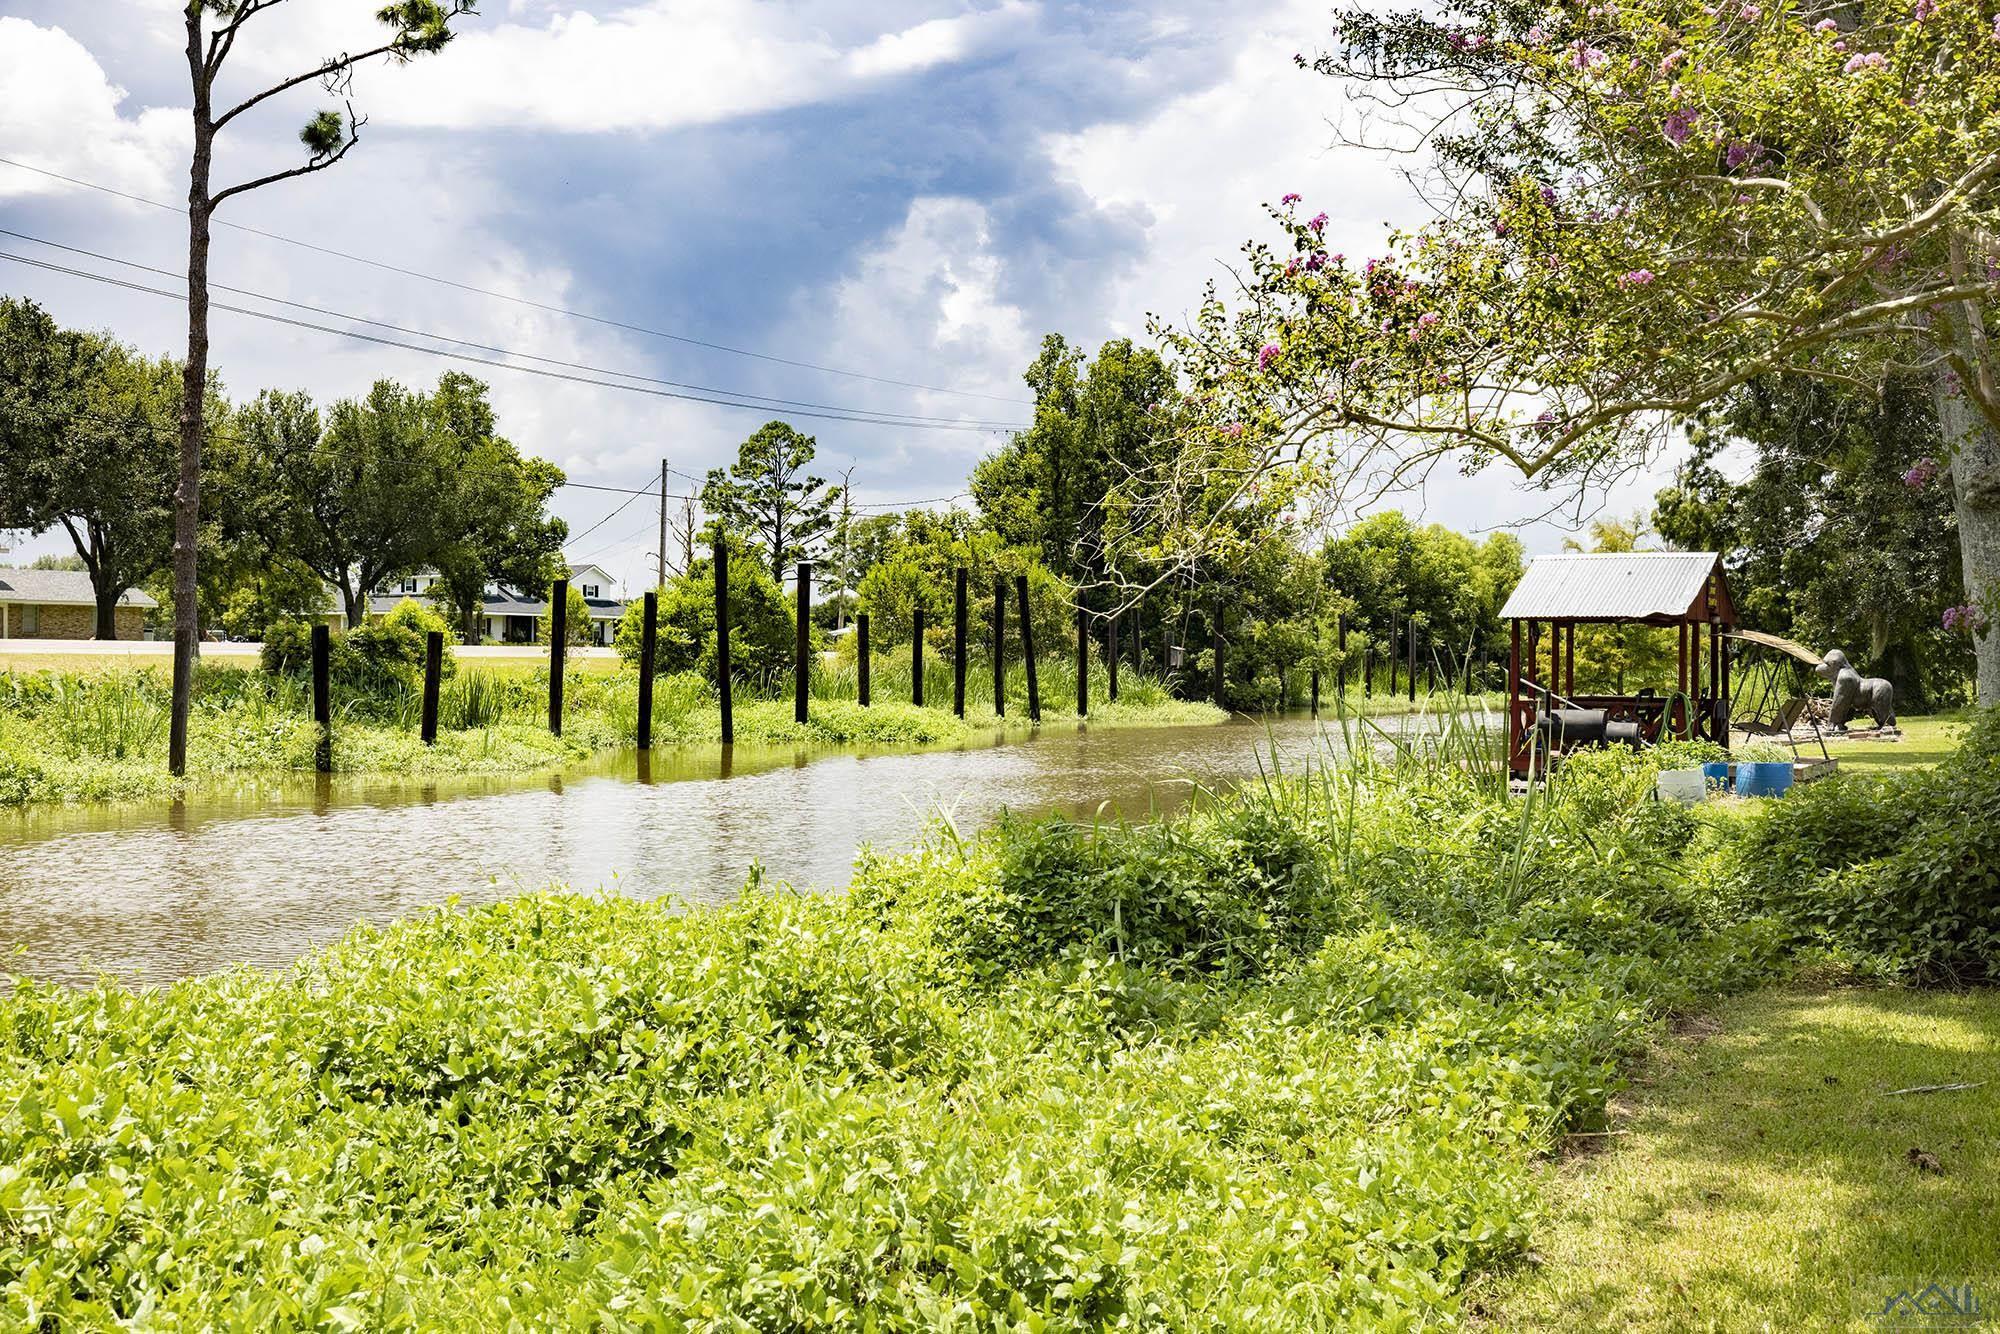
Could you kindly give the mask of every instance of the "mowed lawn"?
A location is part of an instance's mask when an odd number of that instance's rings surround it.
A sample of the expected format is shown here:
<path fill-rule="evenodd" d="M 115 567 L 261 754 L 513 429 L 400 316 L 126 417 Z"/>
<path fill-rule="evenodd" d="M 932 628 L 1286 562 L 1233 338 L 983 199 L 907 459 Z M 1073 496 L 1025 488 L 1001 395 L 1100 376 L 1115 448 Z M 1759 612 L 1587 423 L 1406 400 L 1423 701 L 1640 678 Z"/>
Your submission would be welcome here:
<path fill-rule="evenodd" d="M 1893 990 L 1771 991 L 1734 1000 L 1662 1046 L 1639 1067 L 1633 1087 L 1614 1104 L 1611 1136 L 1575 1140 L 1576 1153 L 1551 1168 L 1552 1213 L 1539 1231 L 1534 1262 L 1474 1294 L 1467 1306 L 1492 1327 L 1591 1330 L 1857 1330 L 1882 1328 L 1877 1312 L 1904 1286 L 1973 1283 L 1987 1312 L 2000 1311 L 2000 989 L 1952 993 Z M 1955 1083 L 1975 1087 L 1899 1094 L 1898 1090 Z"/>
<path fill-rule="evenodd" d="M 150 668 L 166 675 L 172 668 L 171 644 L 159 643 L 138 651 L 95 653 L 41 653 L 0 646 L 0 672 L 12 671 L 23 673 L 47 670 L 67 674 L 121 673 Z M 548 665 L 545 648 L 537 653 L 503 657 L 459 656 L 459 669 L 487 672 L 497 676 L 531 676 Z M 594 676 L 609 676 L 627 668 L 618 656 L 594 653 L 585 656 L 573 650 L 565 661 L 568 670 Z M 261 660 L 256 653 L 216 653 L 211 650 L 202 659 L 208 666 L 258 669 Z"/>
<path fill-rule="evenodd" d="M 1839 760 L 1842 770 L 1865 772 L 1933 765 L 1958 748 L 1969 722 L 1961 715 L 1943 714 L 1899 719 L 1902 738 L 1896 741 L 1827 739 L 1827 753 Z M 1801 755 L 1807 758 L 1817 758 L 1817 747 L 1808 742 L 1801 746 Z"/>

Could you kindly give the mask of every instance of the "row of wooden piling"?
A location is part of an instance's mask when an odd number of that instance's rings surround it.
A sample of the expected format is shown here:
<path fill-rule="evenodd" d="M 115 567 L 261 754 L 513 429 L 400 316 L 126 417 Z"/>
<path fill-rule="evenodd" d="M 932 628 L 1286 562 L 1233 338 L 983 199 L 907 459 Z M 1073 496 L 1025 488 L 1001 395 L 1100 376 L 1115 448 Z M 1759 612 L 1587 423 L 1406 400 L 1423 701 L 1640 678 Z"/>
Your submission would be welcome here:
<path fill-rule="evenodd" d="M 729 635 L 729 557 L 725 542 L 714 545 L 713 571 L 717 635 L 716 676 L 723 743 L 733 744 L 733 673 Z M 322 773 L 331 770 L 330 637 L 327 625 L 314 625 L 310 642 L 313 715 L 318 731 L 316 766 Z M 658 646 L 658 593 L 644 594 L 639 667 L 637 747 L 652 748 L 654 680 Z M 551 603 L 548 727 L 553 734 L 562 734 L 567 638 L 567 579 L 554 582 Z M 795 722 L 809 721 L 811 562 L 799 562 L 797 572 L 794 694 Z M 953 713 L 965 717 L 969 637 L 969 570 L 959 567 L 954 580 Z M 420 732 L 424 745 L 435 744 L 443 652 L 443 633 L 431 630 L 426 639 Z M 1040 722 L 1041 709 L 1027 575 L 1014 576 L 1030 720 Z M 1006 663 L 1007 575 L 995 574 L 992 628 L 995 714 L 1004 717 L 1006 705 Z M 1076 608 L 1076 715 L 1089 716 L 1089 612 Z M 859 704 L 871 706 L 870 615 L 856 615 Z M 912 704 L 924 706 L 924 610 L 914 611 L 912 646 Z M 1210 615 L 1214 698 L 1221 701 L 1224 682 L 1224 652 L 1219 601 Z M 1119 692 L 1118 618 L 1114 615 L 1107 626 L 1107 696 L 1115 703 Z M 1414 704 L 1418 671 L 1418 621 L 1407 621 L 1407 695 Z M 1344 696 L 1348 685 L 1347 648 L 1349 624 L 1344 616 L 1338 622 L 1337 691 Z M 1372 697 L 1376 671 L 1374 643 L 1371 638 L 1362 665 L 1364 692 Z M 1311 670 L 1311 711 L 1319 715 L 1321 671 Z M 1390 695 L 1398 691 L 1398 653 L 1389 653 Z M 1472 656 L 1464 660 L 1464 690 L 1472 689 Z M 1430 662 L 1429 690 L 1436 689 L 1437 663 Z M 1391 642 L 1398 636 L 1392 619 Z"/>

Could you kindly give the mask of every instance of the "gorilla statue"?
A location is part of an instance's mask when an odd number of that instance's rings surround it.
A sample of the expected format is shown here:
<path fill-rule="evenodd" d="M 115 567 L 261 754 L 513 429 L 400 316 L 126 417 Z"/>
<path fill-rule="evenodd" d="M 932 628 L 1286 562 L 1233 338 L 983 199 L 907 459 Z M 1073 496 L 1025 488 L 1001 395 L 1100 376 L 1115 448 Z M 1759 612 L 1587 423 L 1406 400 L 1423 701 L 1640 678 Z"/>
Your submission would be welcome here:
<path fill-rule="evenodd" d="M 1896 726 L 1892 683 L 1881 677 L 1862 677 L 1840 649 L 1828 651 L 1816 672 L 1833 684 L 1829 723 L 1834 731 L 1846 731 L 1849 719 L 1859 710 L 1866 710 L 1877 726 L 1887 728 Z"/>

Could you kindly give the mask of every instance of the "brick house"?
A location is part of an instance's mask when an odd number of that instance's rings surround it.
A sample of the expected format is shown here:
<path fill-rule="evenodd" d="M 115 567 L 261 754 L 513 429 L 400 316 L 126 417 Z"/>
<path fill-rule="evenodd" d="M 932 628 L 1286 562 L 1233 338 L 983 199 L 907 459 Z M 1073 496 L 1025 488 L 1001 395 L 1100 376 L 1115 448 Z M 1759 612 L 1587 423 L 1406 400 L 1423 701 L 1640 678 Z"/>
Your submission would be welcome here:
<path fill-rule="evenodd" d="M 0 568 L 0 639 L 40 639 L 85 640 L 95 638 L 96 598 L 88 574 L 79 571 Z M 135 589 L 124 592 L 115 610 L 116 638 L 135 640 L 142 638 L 146 614 L 158 605 L 152 597 Z"/>

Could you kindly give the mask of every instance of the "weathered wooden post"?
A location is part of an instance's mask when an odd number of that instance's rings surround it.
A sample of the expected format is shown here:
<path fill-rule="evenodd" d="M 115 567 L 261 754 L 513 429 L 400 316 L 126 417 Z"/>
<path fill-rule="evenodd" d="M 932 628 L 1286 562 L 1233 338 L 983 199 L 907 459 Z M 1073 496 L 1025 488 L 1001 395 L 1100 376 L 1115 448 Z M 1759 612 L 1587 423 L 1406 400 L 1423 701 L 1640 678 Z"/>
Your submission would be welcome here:
<path fill-rule="evenodd" d="M 801 561 L 796 566 L 795 665 L 795 722 L 802 724 L 808 722 L 809 678 L 809 631 L 811 562 Z"/>
<path fill-rule="evenodd" d="M 861 706 L 868 707 L 871 702 L 870 618 L 870 613 L 858 613 L 856 619 L 858 681 L 858 699 Z"/>
<path fill-rule="evenodd" d="M 1316 719 L 1319 714 L 1320 704 L 1321 668 L 1316 664 L 1311 668 L 1310 679 L 1310 715 Z"/>
<path fill-rule="evenodd" d="M 1004 575 L 996 573 L 994 585 L 993 636 L 993 649 L 994 706 L 996 717 L 1005 717 L 1005 615 L 1006 581 Z"/>
<path fill-rule="evenodd" d="M 649 750 L 652 744 L 654 681 L 657 656 L 657 591 L 648 591 L 644 596 L 639 670 L 637 744 L 641 751 Z"/>
<path fill-rule="evenodd" d="M 551 593 L 551 636 L 550 657 L 549 728 L 554 735 L 561 735 L 563 722 L 563 695 L 566 664 L 567 630 L 567 597 L 569 582 L 566 578 L 554 581 Z"/>
<path fill-rule="evenodd" d="M 955 572 L 954 661 L 954 714 L 962 719 L 965 713 L 965 696 L 968 644 L 968 570 L 964 567 L 958 567 Z"/>
<path fill-rule="evenodd" d="M 1223 706 L 1225 680 L 1223 631 L 1222 626 L 1222 605 L 1219 594 L 1212 599 L 1211 626 L 1212 656 L 1212 699 L 1219 707 Z"/>
<path fill-rule="evenodd" d="M 323 623 L 317 623 L 311 629 L 311 667 L 313 715 L 316 728 L 315 767 L 319 773 L 331 772 L 330 645 L 330 628 Z"/>
<path fill-rule="evenodd" d="M 1037 666 L 1032 634 L 1032 621 L 1028 579 L 1025 573 L 1016 576 L 1016 590 L 1024 654 L 1030 721 L 1038 723 L 1040 719 Z"/>
<path fill-rule="evenodd" d="M 726 536 L 718 531 L 714 541 L 713 554 L 717 647 L 716 668 L 720 708 L 721 740 L 726 745 L 733 743 L 732 675 L 729 639 L 728 552 Z"/>
<path fill-rule="evenodd" d="M 1114 612 L 1107 627 L 1107 697 L 1109 702 L 1116 703 L 1118 697 L 1119 675 L 1119 627 L 1120 615 Z"/>
<path fill-rule="evenodd" d="M 1412 617 L 1407 624 L 1407 639 L 1408 669 L 1407 692 L 1408 702 L 1414 704 L 1417 692 L 1418 642 L 1418 622 Z"/>
<path fill-rule="evenodd" d="M 913 629 L 912 660 L 913 666 L 912 689 L 912 703 L 919 707 L 924 706 L 924 669 L 923 658 L 925 615 L 922 606 L 916 606 L 913 611 Z"/>
<path fill-rule="evenodd" d="M 435 745 L 438 726 L 438 716 L 443 644 L 442 631 L 429 631 L 427 635 L 420 732 L 422 742 L 427 745 Z"/>
<path fill-rule="evenodd" d="M 1400 654 L 1400 629 L 1397 617 L 1392 612 L 1387 647 L 1387 655 L 1390 673 L 1388 688 L 1388 695 L 1393 698 L 1399 692 L 1398 665 Z"/>
<path fill-rule="evenodd" d="M 1375 660 L 1375 645 L 1371 628 L 1369 637 L 1364 647 L 1364 699 L 1372 699 L 1372 690 Z"/>
<path fill-rule="evenodd" d="M 1348 661 L 1347 656 L 1348 621 L 1343 613 L 1337 617 L 1337 651 L 1339 655 L 1337 670 L 1336 689 L 1339 707 L 1344 707 L 1347 684 Z"/>
<path fill-rule="evenodd" d="M 1088 619 L 1086 611 L 1080 605 L 1076 610 L 1076 628 L 1077 714 L 1080 719 L 1088 716 Z"/>

